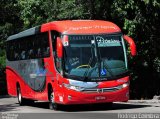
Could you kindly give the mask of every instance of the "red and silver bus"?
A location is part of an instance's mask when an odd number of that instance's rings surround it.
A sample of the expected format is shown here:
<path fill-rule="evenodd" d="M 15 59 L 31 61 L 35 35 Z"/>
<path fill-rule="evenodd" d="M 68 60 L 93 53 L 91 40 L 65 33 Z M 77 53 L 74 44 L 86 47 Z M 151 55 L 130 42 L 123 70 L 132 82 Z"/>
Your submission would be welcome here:
<path fill-rule="evenodd" d="M 59 105 L 82 104 L 88 104 L 103 103 L 107 105 L 118 101 L 128 101 L 129 97 L 129 82 L 130 82 L 128 69 L 127 54 L 125 42 L 129 44 L 132 56 L 136 56 L 136 47 L 134 41 L 130 37 L 123 35 L 119 27 L 112 22 L 97 20 L 68 20 L 64 21 L 55 21 L 43 24 L 11 36 L 6 40 L 7 50 L 6 48 L 7 56 L 7 61 L 6 72 L 8 92 L 11 96 L 17 96 L 20 105 L 24 105 L 27 101 L 33 101 L 37 100 L 49 102 L 50 109 L 57 109 Z"/>

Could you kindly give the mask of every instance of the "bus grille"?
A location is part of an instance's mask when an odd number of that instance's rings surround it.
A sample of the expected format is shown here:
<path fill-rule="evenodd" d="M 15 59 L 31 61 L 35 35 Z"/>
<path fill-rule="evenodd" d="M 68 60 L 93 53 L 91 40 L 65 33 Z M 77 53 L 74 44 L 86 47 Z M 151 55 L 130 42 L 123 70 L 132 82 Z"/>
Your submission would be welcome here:
<path fill-rule="evenodd" d="M 90 88 L 82 90 L 82 92 L 87 93 L 101 93 L 108 92 L 112 92 L 116 91 L 120 89 L 120 87 L 116 86 L 118 87 L 105 88 L 92 88 L 88 89 Z"/>

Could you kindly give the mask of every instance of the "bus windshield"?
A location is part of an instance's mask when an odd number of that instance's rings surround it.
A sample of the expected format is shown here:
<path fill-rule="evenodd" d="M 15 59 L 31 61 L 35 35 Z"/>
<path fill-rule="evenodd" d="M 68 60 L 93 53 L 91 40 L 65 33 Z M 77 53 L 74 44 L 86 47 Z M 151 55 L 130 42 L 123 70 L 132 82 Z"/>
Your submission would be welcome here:
<path fill-rule="evenodd" d="M 77 77 L 82 77 L 81 79 L 87 78 L 89 79 L 93 79 L 110 78 L 123 74 L 127 72 L 127 66 L 126 51 L 123 39 L 122 34 L 114 35 L 103 34 L 97 35 L 99 34 L 95 35 L 70 35 L 69 34 L 67 43 L 63 43 L 64 45 L 64 73 L 66 76 L 71 78 L 72 76 Z"/>

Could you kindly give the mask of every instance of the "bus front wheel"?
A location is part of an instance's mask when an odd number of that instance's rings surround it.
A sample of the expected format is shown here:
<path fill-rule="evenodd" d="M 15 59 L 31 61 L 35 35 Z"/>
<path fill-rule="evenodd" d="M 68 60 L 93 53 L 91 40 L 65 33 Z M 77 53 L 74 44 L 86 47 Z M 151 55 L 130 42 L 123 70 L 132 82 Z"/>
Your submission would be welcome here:
<path fill-rule="evenodd" d="M 56 103 L 55 102 L 54 95 L 53 91 L 51 94 L 50 92 L 49 99 L 49 109 L 54 110 L 58 110 L 59 109 L 59 105 Z"/>

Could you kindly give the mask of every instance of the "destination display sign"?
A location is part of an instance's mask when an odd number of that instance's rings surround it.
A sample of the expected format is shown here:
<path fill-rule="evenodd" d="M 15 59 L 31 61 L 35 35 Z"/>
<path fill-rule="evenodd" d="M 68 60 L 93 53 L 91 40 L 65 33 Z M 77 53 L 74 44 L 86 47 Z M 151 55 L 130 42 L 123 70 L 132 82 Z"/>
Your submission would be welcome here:
<path fill-rule="evenodd" d="M 96 36 L 97 44 L 98 42 L 98 47 L 110 47 L 117 46 L 121 46 L 120 40 L 119 40 L 117 36 L 117 38 L 115 37 L 106 37 L 100 36 Z"/>

